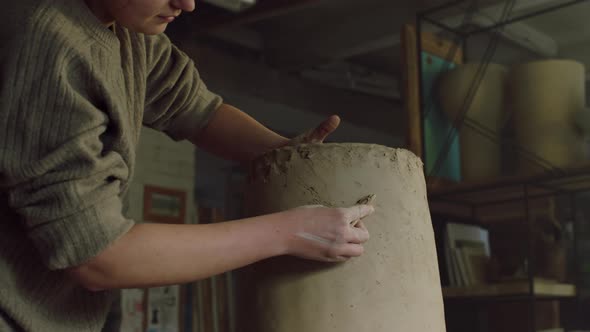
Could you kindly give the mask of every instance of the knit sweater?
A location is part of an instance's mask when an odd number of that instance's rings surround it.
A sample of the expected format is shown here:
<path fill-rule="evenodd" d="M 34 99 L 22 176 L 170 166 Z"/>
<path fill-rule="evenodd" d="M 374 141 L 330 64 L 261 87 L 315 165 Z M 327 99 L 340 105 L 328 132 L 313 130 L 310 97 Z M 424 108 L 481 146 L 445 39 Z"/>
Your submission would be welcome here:
<path fill-rule="evenodd" d="M 3 23 L 0 34 L 0 332 L 10 327 L 27 331 L 100 331 L 112 300 L 112 292 L 90 292 L 67 278 L 63 270 L 80 264 L 95 256 L 128 231 L 134 223 L 121 214 L 121 199 L 133 174 L 136 147 L 142 124 L 163 131 L 176 140 L 185 139 L 203 127 L 221 102 L 220 98 L 207 90 L 191 60 L 171 44 L 164 35 L 148 36 L 117 27 L 110 29 L 101 24 L 82 0 L 20 0 L 3 2 L 0 17 Z"/>

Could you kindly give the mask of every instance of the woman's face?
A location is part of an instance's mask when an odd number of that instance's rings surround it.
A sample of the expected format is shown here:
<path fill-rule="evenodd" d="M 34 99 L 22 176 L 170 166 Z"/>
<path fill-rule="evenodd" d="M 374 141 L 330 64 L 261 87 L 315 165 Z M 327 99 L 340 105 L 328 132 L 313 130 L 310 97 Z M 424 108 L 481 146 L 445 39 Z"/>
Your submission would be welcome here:
<path fill-rule="evenodd" d="M 195 0 L 85 0 L 89 7 L 101 21 L 106 24 L 111 24 L 115 22 L 133 31 L 152 35 L 164 32 L 168 24 L 184 11 L 190 12 L 195 9 Z"/>

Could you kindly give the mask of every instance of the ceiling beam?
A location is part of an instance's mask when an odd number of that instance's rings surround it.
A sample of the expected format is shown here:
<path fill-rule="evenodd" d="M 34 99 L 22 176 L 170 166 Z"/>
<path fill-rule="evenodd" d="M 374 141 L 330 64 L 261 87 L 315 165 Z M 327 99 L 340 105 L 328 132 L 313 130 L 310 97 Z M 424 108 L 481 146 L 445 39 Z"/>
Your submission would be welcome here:
<path fill-rule="evenodd" d="M 348 90 L 388 99 L 399 102 L 401 99 L 399 85 L 399 80 L 394 76 L 381 73 L 362 66 L 345 62 L 340 62 L 328 65 L 310 69 L 305 69 L 300 73 L 303 78 L 310 79 L 335 88 Z"/>
<path fill-rule="evenodd" d="M 263 48 L 264 42 L 260 34 L 256 31 L 252 29 L 242 26 L 232 26 L 222 29 L 216 29 L 212 31 L 207 35 L 229 43 L 240 46 L 253 51 L 262 52 Z"/>
<path fill-rule="evenodd" d="M 199 31 L 207 31 L 222 39 L 258 50 L 263 46 L 270 64 L 278 68 L 289 70 L 298 70 L 321 64 L 339 61 L 385 49 L 399 47 L 401 24 L 413 20 L 418 9 L 394 3 L 375 0 L 362 2 L 315 0 L 259 0 L 258 6 L 239 14 L 225 12 L 193 18 Z M 526 24 L 519 22 L 505 27 L 501 33 L 504 39 L 542 56 L 554 56 L 558 54 L 558 46 L 555 40 Z M 503 1 L 487 2 L 472 19 L 471 24 L 482 27 L 491 25 L 499 20 L 505 5 Z M 514 15 L 554 4 L 559 0 L 517 0 L 513 11 Z M 262 40 L 250 32 L 248 38 L 244 39 L 244 34 L 237 35 L 233 29 L 237 25 L 261 21 L 265 21 L 261 30 Z M 454 27 L 461 25 L 464 15 L 454 15 L 441 19 L 444 24 Z M 323 10 L 321 17 L 309 16 L 317 10 L 301 10 L 318 4 L 318 10 Z M 325 10 L 337 6 L 338 10 Z M 308 20 L 313 17 L 313 22 Z"/>
<path fill-rule="evenodd" d="M 538 30 L 523 22 L 517 22 L 504 26 L 499 32 L 503 38 L 539 55 L 546 57 L 555 57 L 558 53 L 558 47 L 557 42 L 546 34 Z M 490 27 L 502 20 L 502 15 L 506 5 L 505 3 L 501 3 L 487 6 L 479 9 L 473 15 L 468 23 L 483 29 Z M 540 8 L 544 8 L 559 3 L 559 0 L 517 0 L 514 5 L 510 17 L 514 17 Z M 465 23 L 465 14 L 449 16 L 439 21 L 445 25 L 454 29 L 458 28 Z"/>
<path fill-rule="evenodd" d="M 364 9 L 352 11 L 338 20 L 327 20 L 323 25 L 315 26 L 308 31 L 289 31 L 288 28 L 276 29 L 282 33 L 277 35 L 266 36 L 267 50 L 271 64 L 284 69 L 299 69 L 325 63 L 338 61 L 388 48 L 398 47 L 400 42 L 400 23 L 410 21 L 414 18 L 417 8 L 396 8 L 392 6 L 368 6 Z M 552 38 L 522 22 L 518 22 L 505 27 L 501 34 L 505 39 L 536 54 L 548 57 L 552 57 L 558 55 L 558 45 Z M 500 19 L 505 5 L 503 1 L 488 2 L 486 6 L 478 10 L 471 23 L 481 27 L 490 26 Z M 513 11 L 516 14 L 555 4 L 557 0 L 517 0 Z M 464 15 L 456 15 L 441 19 L 444 24 L 455 27 L 462 23 Z"/>
<path fill-rule="evenodd" d="M 358 44 L 332 53 L 332 57 L 336 60 L 342 60 L 365 54 L 379 51 L 388 48 L 396 47 L 400 45 L 401 39 L 399 34 L 392 35 L 386 35 L 369 40 L 364 41 Z"/>
<path fill-rule="evenodd" d="M 320 4 L 324 0 L 259 0 L 256 5 L 239 13 L 236 13 L 220 9 L 212 5 L 203 5 L 193 16 L 194 26 L 201 32 L 208 32 L 212 30 L 233 26 L 247 24 L 267 19 L 278 16 L 284 15 Z"/>
<path fill-rule="evenodd" d="M 334 17 L 327 17 L 320 23 L 313 25 L 308 25 L 303 29 L 289 25 L 282 26 L 280 21 L 274 22 L 265 27 L 264 37 L 266 44 L 267 56 L 271 64 L 282 69 L 295 70 L 323 63 L 333 62 L 399 45 L 399 33 L 403 23 L 413 19 L 415 10 L 394 2 L 385 2 L 385 4 L 368 6 L 360 2 L 357 6 L 351 6 L 345 14 Z"/>

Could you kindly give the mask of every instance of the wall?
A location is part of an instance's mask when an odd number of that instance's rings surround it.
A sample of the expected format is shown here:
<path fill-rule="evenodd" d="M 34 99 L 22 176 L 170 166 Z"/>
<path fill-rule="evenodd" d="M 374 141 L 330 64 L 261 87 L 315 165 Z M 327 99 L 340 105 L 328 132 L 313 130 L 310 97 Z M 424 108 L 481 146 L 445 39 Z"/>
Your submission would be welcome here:
<path fill-rule="evenodd" d="M 186 191 L 188 202 L 194 202 L 195 162 L 195 147 L 188 142 L 175 142 L 162 133 L 147 128 L 143 128 L 141 135 L 140 143 L 137 150 L 135 176 L 129 190 L 127 215 L 137 221 L 143 221 L 143 191 L 145 185 L 159 186 Z M 194 222 L 196 213 L 193 204 L 188 204 L 187 208 L 186 223 Z"/>

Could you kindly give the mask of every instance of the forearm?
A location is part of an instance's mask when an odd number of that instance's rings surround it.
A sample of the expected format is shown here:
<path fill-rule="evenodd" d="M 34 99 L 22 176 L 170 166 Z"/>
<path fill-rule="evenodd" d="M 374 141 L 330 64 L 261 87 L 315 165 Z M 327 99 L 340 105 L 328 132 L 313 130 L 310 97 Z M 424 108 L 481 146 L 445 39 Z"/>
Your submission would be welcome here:
<path fill-rule="evenodd" d="M 197 133 L 189 140 L 194 144 L 203 149 L 226 159 L 242 161 L 247 161 L 252 159 L 259 155 L 276 148 L 286 145 L 289 141 L 288 139 L 279 135 L 267 128 L 245 113 L 230 105 L 226 104 L 222 104 L 212 117 L 209 123 L 201 132 Z"/>
<path fill-rule="evenodd" d="M 278 224 L 284 216 L 281 213 L 224 223 L 200 225 L 139 224 L 135 226 L 125 235 L 96 257 L 82 266 L 70 269 L 71 275 L 89 289 L 96 290 L 124 288 L 142 288 L 190 282 L 208 277 L 250 264 L 263 259 L 284 254 L 286 249 L 281 240 Z"/>

